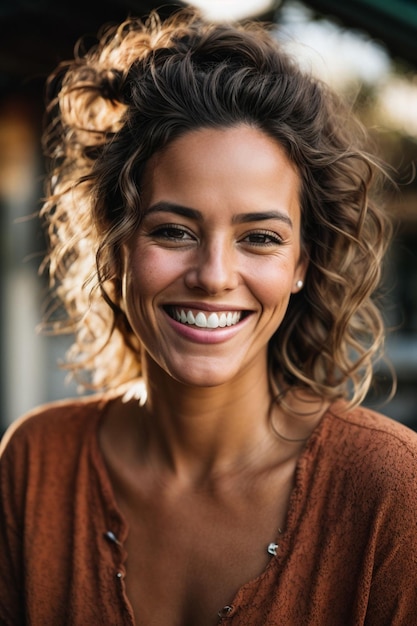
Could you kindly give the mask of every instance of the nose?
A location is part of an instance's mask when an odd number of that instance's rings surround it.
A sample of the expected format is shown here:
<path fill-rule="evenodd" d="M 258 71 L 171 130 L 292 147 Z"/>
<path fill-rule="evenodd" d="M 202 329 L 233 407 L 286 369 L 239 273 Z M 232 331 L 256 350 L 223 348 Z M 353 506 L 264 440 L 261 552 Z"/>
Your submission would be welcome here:
<path fill-rule="evenodd" d="M 200 289 L 211 295 L 215 295 L 236 288 L 238 284 L 238 278 L 237 255 L 233 245 L 223 240 L 219 237 L 214 237 L 211 241 L 197 248 L 193 262 L 186 273 L 185 281 L 188 288 L 193 289 Z"/>

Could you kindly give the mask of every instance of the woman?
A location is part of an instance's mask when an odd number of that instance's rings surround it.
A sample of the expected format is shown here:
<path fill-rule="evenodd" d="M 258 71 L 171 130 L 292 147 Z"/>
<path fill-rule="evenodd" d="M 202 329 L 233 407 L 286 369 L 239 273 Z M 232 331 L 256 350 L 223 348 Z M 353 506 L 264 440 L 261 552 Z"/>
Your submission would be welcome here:
<path fill-rule="evenodd" d="M 380 208 L 369 199 L 370 185 L 379 168 L 354 138 L 360 134 L 334 96 L 320 82 L 302 73 L 276 42 L 259 27 L 212 26 L 186 10 L 161 25 L 154 15 L 145 26 L 133 19 L 103 32 L 97 46 L 59 70 L 51 82 L 51 123 L 45 144 L 52 159 L 49 192 L 43 210 L 50 236 L 49 272 L 68 317 L 59 326 L 76 333 L 71 368 L 90 372 L 95 395 L 39 408 L 10 429 L 2 446 L 0 617 L 2 624 L 135 624 L 147 626 L 273 625 L 408 625 L 414 622 L 417 608 L 417 536 L 416 435 L 399 424 L 359 406 L 372 382 L 372 364 L 384 340 L 381 319 L 371 296 L 377 286 L 390 229 Z"/>

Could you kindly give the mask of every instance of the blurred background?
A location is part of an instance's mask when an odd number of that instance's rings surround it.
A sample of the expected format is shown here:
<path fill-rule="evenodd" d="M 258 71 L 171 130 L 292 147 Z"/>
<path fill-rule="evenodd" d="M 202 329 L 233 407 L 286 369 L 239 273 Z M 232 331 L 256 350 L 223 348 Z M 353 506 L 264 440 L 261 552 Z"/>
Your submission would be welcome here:
<path fill-rule="evenodd" d="M 387 200 L 395 225 L 395 240 L 385 265 L 384 312 L 390 331 L 387 342 L 387 353 L 398 375 L 398 390 L 395 398 L 384 404 L 390 389 L 390 374 L 384 363 L 379 366 L 377 375 L 379 395 L 372 393 L 367 400 L 368 404 L 417 430 L 417 179 L 414 173 L 417 155 L 417 2 L 410 0 L 314 0 L 302 3 L 291 0 L 202 0 L 186 3 L 165 1 L 159 11 L 163 18 L 183 4 L 195 4 L 212 19 L 240 20 L 249 17 L 273 23 L 277 37 L 285 40 L 301 63 L 333 86 L 349 103 L 370 130 L 380 155 L 395 168 L 398 193 L 391 193 Z M 149 0 L 61 0 L 0 0 L 0 218 L 1 222 L 0 311 L 0 432 L 19 415 L 38 404 L 76 394 L 77 390 L 59 366 L 70 343 L 70 338 L 44 336 L 37 332 L 47 291 L 46 277 L 38 274 L 46 243 L 35 215 L 41 204 L 43 165 L 40 143 L 44 105 L 45 79 L 58 63 L 71 57 L 77 40 L 82 36 L 92 40 L 102 23 L 120 21 L 128 15 L 143 16 L 162 3 Z"/>

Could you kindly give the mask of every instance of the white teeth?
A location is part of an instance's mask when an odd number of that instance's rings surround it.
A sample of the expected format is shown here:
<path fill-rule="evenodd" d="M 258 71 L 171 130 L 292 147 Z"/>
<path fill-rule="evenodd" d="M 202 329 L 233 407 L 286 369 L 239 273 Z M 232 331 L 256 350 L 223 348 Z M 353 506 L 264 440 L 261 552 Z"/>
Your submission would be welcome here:
<path fill-rule="evenodd" d="M 220 324 L 219 316 L 215 313 L 211 313 L 207 319 L 207 327 L 212 328 L 217 328 Z"/>
<path fill-rule="evenodd" d="M 202 312 L 198 312 L 195 318 L 195 324 L 199 327 L 207 327 L 207 320 L 205 316 Z"/>
<path fill-rule="evenodd" d="M 199 311 L 195 316 L 191 310 L 186 312 L 183 310 L 174 309 L 174 315 L 176 320 L 184 324 L 195 325 L 201 328 L 207 328 L 214 329 L 219 327 L 223 328 L 227 326 L 232 326 L 238 323 L 241 318 L 241 312 L 220 312 L 222 313 L 211 312 L 207 318 L 205 312 Z"/>
<path fill-rule="evenodd" d="M 225 327 L 227 324 L 227 317 L 225 313 L 221 313 L 220 317 L 219 318 L 219 326 L 221 327 Z"/>

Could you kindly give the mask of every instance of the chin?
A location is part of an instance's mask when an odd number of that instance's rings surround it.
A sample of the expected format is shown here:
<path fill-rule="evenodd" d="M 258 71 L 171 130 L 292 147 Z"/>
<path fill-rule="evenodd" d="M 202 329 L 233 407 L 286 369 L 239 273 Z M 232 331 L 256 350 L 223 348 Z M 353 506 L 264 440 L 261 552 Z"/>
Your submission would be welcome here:
<path fill-rule="evenodd" d="M 191 372 L 189 371 L 180 373 L 177 371 L 167 371 L 169 376 L 178 382 L 189 387 L 202 388 L 211 388 L 224 385 L 235 379 L 237 373 L 231 372 L 227 373 L 223 372 L 220 375 L 218 371 L 208 371 L 205 369 Z"/>

